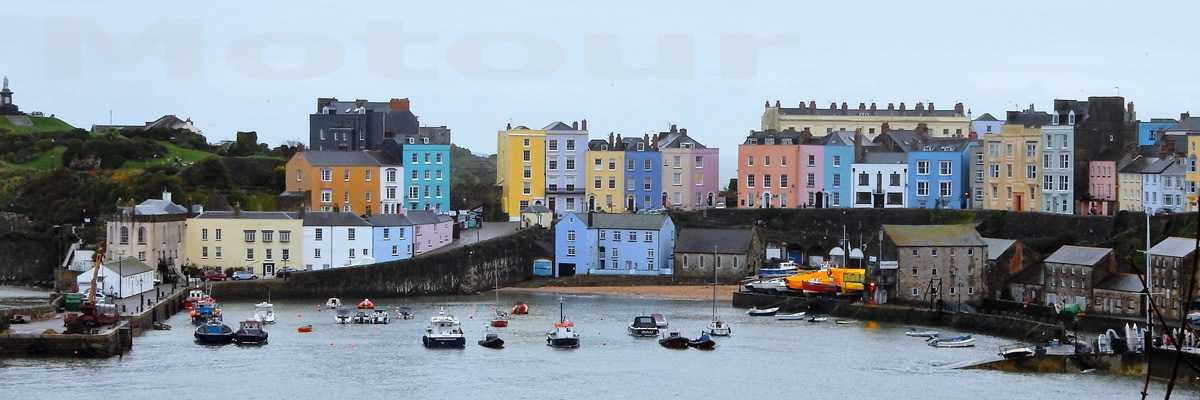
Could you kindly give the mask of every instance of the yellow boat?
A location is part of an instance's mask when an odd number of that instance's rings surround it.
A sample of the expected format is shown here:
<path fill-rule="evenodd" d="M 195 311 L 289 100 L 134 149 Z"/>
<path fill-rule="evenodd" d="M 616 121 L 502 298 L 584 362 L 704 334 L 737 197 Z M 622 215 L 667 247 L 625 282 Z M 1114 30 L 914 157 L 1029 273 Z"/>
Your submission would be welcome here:
<path fill-rule="evenodd" d="M 821 270 L 797 274 L 784 278 L 788 288 L 795 291 L 802 291 L 807 294 L 846 295 L 860 294 L 864 288 L 865 269 L 837 268 L 828 268 Z"/>

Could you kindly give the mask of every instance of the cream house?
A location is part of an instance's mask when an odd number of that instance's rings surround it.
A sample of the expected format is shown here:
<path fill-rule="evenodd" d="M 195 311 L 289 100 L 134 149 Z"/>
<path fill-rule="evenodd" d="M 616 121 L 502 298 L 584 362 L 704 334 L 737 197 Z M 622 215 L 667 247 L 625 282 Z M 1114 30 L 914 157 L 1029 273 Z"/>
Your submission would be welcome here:
<path fill-rule="evenodd" d="M 859 130 L 869 139 L 873 139 L 887 129 L 914 130 L 923 124 L 932 137 L 969 137 L 972 122 L 962 103 L 957 103 L 952 108 L 940 109 L 932 103 L 917 102 L 912 108 L 902 102 L 897 106 L 893 103 L 888 103 L 886 107 L 873 104 L 860 103 L 853 109 L 844 101 L 839 105 L 832 102 L 828 108 L 819 108 L 814 100 L 806 104 L 802 102 L 795 107 L 782 107 L 779 101 L 775 101 L 774 106 L 767 102 L 762 117 L 762 129 L 780 131 L 792 129 L 798 132 L 807 130 L 817 137 L 822 137 L 830 133 L 843 130 L 851 132 Z"/>
<path fill-rule="evenodd" d="M 302 248 L 303 217 L 296 213 L 280 212 L 261 212 L 235 211 L 207 211 L 187 220 L 185 232 L 185 256 L 184 263 L 202 268 L 243 268 L 263 277 L 271 276 L 284 267 L 299 267 Z"/>

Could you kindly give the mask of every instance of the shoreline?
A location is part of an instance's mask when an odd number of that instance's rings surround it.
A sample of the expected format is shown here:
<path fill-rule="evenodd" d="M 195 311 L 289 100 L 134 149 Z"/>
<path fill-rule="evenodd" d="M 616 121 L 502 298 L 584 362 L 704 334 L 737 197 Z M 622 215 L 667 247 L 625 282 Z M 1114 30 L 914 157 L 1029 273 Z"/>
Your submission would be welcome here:
<path fill-rule="evenodd" d="M 638 286 L 552 286 L 530 287 L 508 287 L 499 289 L 501 293 L 512 294 L 530 293 L 575 295 L 590 295 L 663 300 L 712 301 L 712 285 L 681 286 L 677 285 L 640 285 Z M 717 289 L 717 301 L 732 302 L 734 292 L 738 289 L 738 285 L 720 285 Z"/>

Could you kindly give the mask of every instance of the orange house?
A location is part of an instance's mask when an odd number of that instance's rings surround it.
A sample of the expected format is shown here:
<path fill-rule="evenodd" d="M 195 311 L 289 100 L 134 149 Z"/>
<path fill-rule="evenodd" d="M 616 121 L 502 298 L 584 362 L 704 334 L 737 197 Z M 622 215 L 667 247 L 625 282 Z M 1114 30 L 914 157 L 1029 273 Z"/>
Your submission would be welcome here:
<path fill-rule="evenodd" d="M 380 151 L 303 151 L 295 154 L 286 164 L 286 192 L 304 196 L 303 205 L 310 210 L 349 212 L 362 215 L 371 215 L 380 213 L 384 199 L 381 192 L 384 186 L 385 170 L 394 169 L 402 171 L 402 166 Z"/>

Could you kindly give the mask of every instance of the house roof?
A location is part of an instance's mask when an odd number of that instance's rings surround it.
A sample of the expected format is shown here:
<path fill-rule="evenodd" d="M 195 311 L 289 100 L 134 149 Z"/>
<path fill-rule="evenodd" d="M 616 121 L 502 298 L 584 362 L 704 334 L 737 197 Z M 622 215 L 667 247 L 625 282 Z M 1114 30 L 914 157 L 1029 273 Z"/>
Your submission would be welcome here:
<path fill-rule="evenodd" d="M 823 138 L 825 145 L 842 145 L 849 146 L 854 144 L 855 131 L 841 130 L 832 132 Z"/>
<path fill-rule="evenodd" d="M 347 165 L 354 166 L 361 165 L 376 166 L 381 163 L 374 157 L 366 152 L 360 151 L 305 151 L 297 154 L 306 159 L 312 166 L 343 166 Z"/>
<path fill-rule="evenodd" d="M 865 154 L 863 164 L 907 164 L 907 157 L 905 153 L 899 152 L 869 152 Z"/>
<path fill-rule="evenodd" d="M 988 122 L 999 122 L 999 120 L 997 119 L 989 113 L 984 113 L 973 121 Z"/>
<path fill-rule="evenodd" d="M 124 258 L 111 261 L 104 263 L 103 267 L 108 270 L 123 277 L 127 277 L 147 272 L 153 271 L 155 269 L 134 257 L 126 257 Z"/>
<path fill-rule="evenodd" d="M 660 132 L 660 138 L 657 142 L 657 147 L 660 149 L 671 148 L 682 148 L 682 144 L 687 143 L 691 143 L 691 148 L 700 149 L 706 148 L 707 147 L 688 135 L 686 129 L 680 129 L 674 132 Z"/>
<path fill-rule="evenodd" d="M 754 233 L 751 229 L 721 229 L 687 228 L 679 231 L 675 249 L 675 253 L 740 254 L 745 254 L 749 251 Z"/>
<path fill-rule="evenodd" d="M 440 223 L 448 222 L 452 222 L 454 218 L 449 216 L 449 215 L 440 214 L 436 216 L 437 221 Z"/>
<path fill-rule="evenodd" d="M 1189 117 L 1178 122 L 1175 126 L 1165 130 L 1169 132 L 1175 131 L 1186 132 L 1200 132 L 1200 117 Z"/>
<path fill-rule="evenodd" d="M 304 215 L 303 222 L 303 226 L 371 226 L 368 222 L 357 215 L 347 212 L 308 212 Z"/>
<path fill-rule="evenodd" d="M 904 152 L 909 152 L 920 148 L 922 141 L 921 134 L 914 130 L 900 130 L 890 130 L 875 138 L 875 143 L 881 143 L 884 137 L 888 137 L 899 149 L 897 150 Z"/>
<path fill-rule="evenodd" d="M 1141 292 L 1145 289 L 1138 275 L 1131 273 L 1115 273 L 1107 277 L 1095 286 L 1096 289 L 1100 289 L 1130 292 Z"/>
<path fill-rule="evenodd" d="M 871 110 L 863 105 L 859 105 L 863 108 L 853 108 L 849 107 L 841 108 L 836 108 L 832 107 L 828 108 L 812 107 L 794 108 L 782 107 L 778 108 L 778 112 L 783 115 L 809 115 L 832 116 L 846 116 L 855 117 L 863 114 L 877 116 L 926 116 L 949 117 L 965 117 L 953 109 L 932 109 L 925 108 L 919 110 L 915 107 L 902 110 L 898 108 L 894 108 L 890 110 L 885 108 L 878 108 Z M 922 105 L 924 107 L 924 103 L 917 103 Z"/>
<path fill-rule="evenodd" d="M 407 218 L 415 224 L 418 225 L 422 225 L 437 224 L 439 221 L 437 214 L 429 210 L 409 210 L 407 213 Z"/>
<path fill-rule="evenodd" d="M 1123 166 L 1119 169 L 1119 173 L 1140 174 L 1142 170 L 1158 159 L 1156 158 L 1151 158 L 1136 156 L 1136 158 L 1130 160 Z"/>
<path fill-rule="evenodd" d="M 1175 159 L 1170 157 L 1164 158 L 1151 157 L 1146 159 L 1147 163 L 1139 172 L 1143 174 L 1161 174 L 1169 168 L 1175 161 Z"/>
<path fill-rule="evenodd" d="M 262 212 L 264 211 L 242 211 L 237 215 L 232 211 L 205 211 L 194 218 L 201 219 L 284 219 L 286 220 L 297 219 L 297 215 L 294 213 L 274 211 Z"/>
<path fill-rule="evenodd" d="M 564 123 L 560 121 L 555 121 L 545 126 L 542 130 L 578 130 L 571 126 Z"/>
<path fill-rule="evenodd" d="M 898 247 L 936 247 L 983 246 L 987 245 L 976 231 L 973 225 L 966 224 L 958 225 L 883 225 L 884 231 Z"/>
<path fill-rule="evenodd" d="M 1037 265 L 1032 265 L 1023 269 L 1009 279 L 1008 283 L 1025 284 L 1030 284 L 1039 285 L 1043 284 L 1043 264 L 1035 264 Z"/>
<path fill-rule="evenodd" d="M 409 226 L 414 225 L 412 221 L 408 219 L 406 215 L 400 214 L 381 214 L 368 217 L 368 222 L 374 226 Z"/>
<path fill-rule="evenodd" d="M 1011 248 L 1016 241 L 1011 239 L 987 238 L 981 238 L 988 247 L 987 252 L 988 260 L 996 260 Z"/>
<path fill-rule="evenodd" d="M 588 150 L 595 151 L 616 151 L 616 146 L 611 146 L 607 140 L 599 139 L 593 139 L 588 141 Z"/>
<path fill-rule="evenodd" d="M 1186 257 L 1192 254 L 1196 249 L 1196 239 L 1183 237 L 1169 237 L 1152 246 L 1149 252 L 1152 255 L 1175 257 Z"/>
<path fill-rule="evenodd" d="M 185 207 L 166 200 L 158 199 L 148 199 L 134 207 L 135 215 L 160 215 L 185 214 L 189 211 Z"/>
<path fill-rule="evenodd" d="M 662 227 L 665 220 L 670 218 L 664 214 L 624 214 L 592 213 L 593 220 L 590 227 L 600 229 L 625 229 L 656 230 Z M 588 220 L 588 213 L 577 213 L 578 218 L 586 224 Z"/>
<path fill-rule="evenodd" d="M 1082 246 L 1064 245 L 1044 260 L 1047 263 L 1053 263 L 1077 265 L 1092 266 L 1098 263 L 1113 251 L 1108 248 L 1102 248 Z"/>

